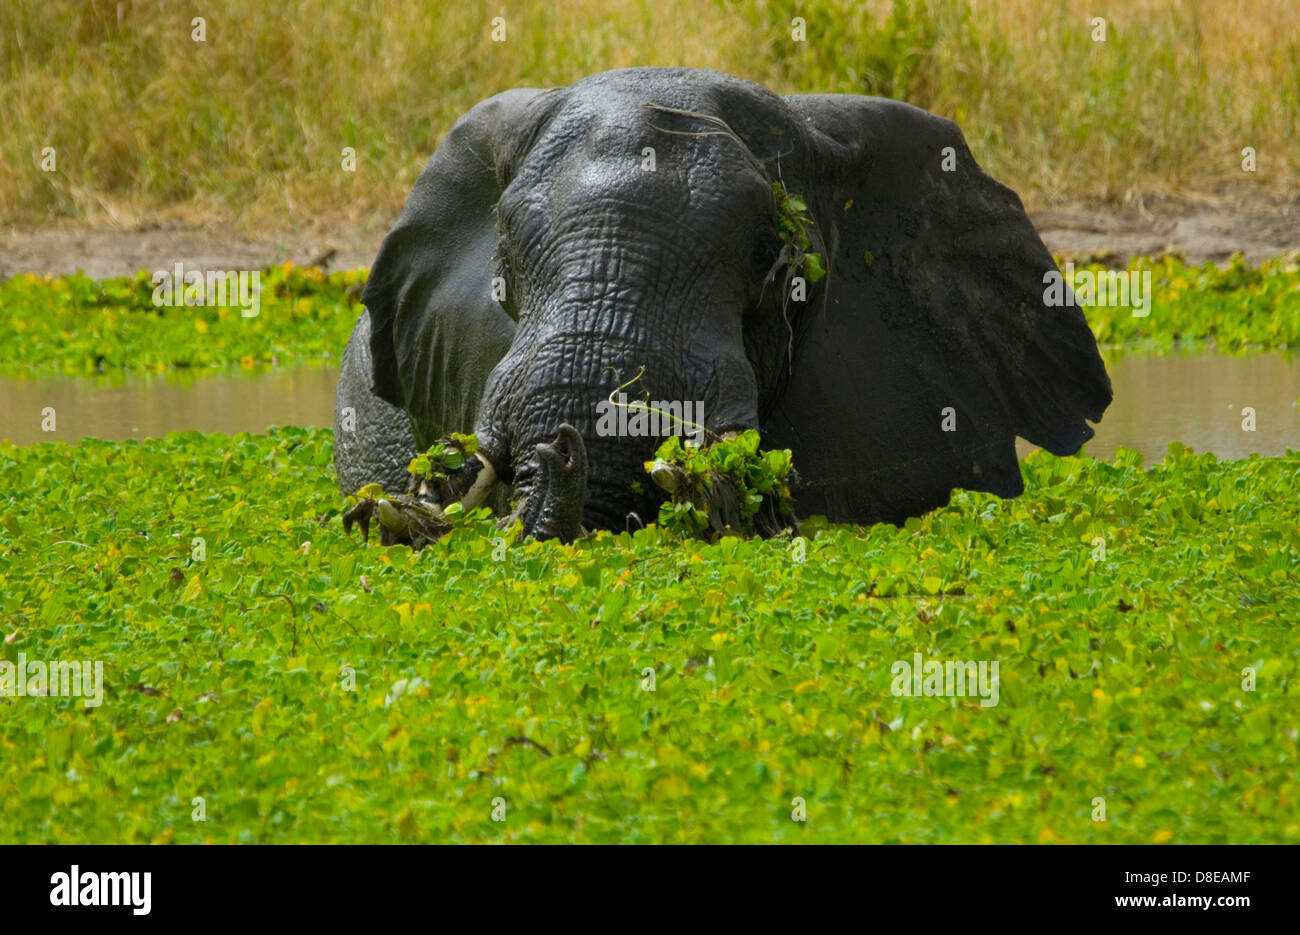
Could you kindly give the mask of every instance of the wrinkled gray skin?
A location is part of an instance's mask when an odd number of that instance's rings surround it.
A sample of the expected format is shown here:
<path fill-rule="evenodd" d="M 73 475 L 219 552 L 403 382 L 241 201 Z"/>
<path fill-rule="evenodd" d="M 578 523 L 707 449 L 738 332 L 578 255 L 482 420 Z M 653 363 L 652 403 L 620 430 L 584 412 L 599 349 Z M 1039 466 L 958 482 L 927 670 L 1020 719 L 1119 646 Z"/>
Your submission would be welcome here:
<path fill-rule="evenodd" d="M 345 493 L 373 480 L 400 490 L 412 453 L 451 431 L 474 430 L 498 480 L 511 486 L 528 534 L 571 539 L 583 528 L 623 529 L 654 517 L 659 497 L 641 467 L 660 439 L 598 437 L 596 403 L 645 367 L 631 394 L 657 400 L 703 400 L 707 427 L 715 433 L 757 427 L 767 448 L 790 447 L 802 479 L 795 501 L 801 515 L 826 514 L 833 522 L 896 522 L 944 504 L 957 486 L 1014 497 L 1023 490 L 1014 447 L 1017 435 L 1058 454 L 1076 453 L 1111 400 L 1111 388 L 1090 329 L 1078 307 L 1045 307 L 1043 274 L 1056 268 L 1014 193 L 981 172 L 955 124 L 899 102 L 849 95 L 777 96 L 758 86 L 710 70 L 639 68 L 596 74 L 564 89 L 507 91 L 479 104 L 456 124 L 428 163 L 378 256 L 362 299 L 367 307 L 346 352 L 335 408 L 354 407 L 356 428 L 348 433 L 336 418 L 336 467 Z M 772 181 L 807 202 L 812 244 L 829 273 L 800 301 L 789 301 L 795 269 L 782 254 Z M 462 493 L 483 463 L 468 458 Z M 955 431 L 942 430 L 947 406 L 955 411 Z M 493 299 L 494 276 L 505 282 L 505 300 Z"/>

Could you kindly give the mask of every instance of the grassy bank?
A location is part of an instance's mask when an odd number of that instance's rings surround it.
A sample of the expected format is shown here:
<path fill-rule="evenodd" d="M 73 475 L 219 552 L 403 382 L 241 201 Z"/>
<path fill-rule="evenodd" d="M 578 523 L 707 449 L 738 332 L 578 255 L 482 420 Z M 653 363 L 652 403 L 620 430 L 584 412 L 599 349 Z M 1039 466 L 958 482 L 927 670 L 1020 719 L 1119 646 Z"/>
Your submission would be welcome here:
<path fill-rule="evenodd" d="M 30 375 L 162 370 L 338 359 L 360 311 L 359 296 L 365 277 L 364 270 L 324 275 L 317 270 L 284 266 L 263 273 L 258 316 L 246 319 L 238 307 L 156 307 L 148 271 L 131 278 L 97 281 L 82 277 L 48 278 L 24 275 L 0 282 L 0 343 L 10 349 L 0 371 Z M 1088 307 L 1086 313 L 1100 342 L 1157 351 L 1199 342 L 1220 351 L 1252 347 L 1279 348 L 1300 346 L 1300 273 L 1290 261 L 1270 261 L 1255 269 L 1240 264 L 1189 266 L 1167 257 L 1130 262 L 1130 270 L 1151 270 L 1151 303 L 1147 316 L 1135 317 L 1130 307 Z M 1081 265 L 1079 269 L 1099 274 L 1101 266 Z"/>
<path fill-rule="evenodd" d="M 0 446 L 0 488 L 17 492 L 0 521 L 0 659 L 102 661 L 103 705 L 65 697 L 0 697 L 0 842 L 140 841 L 699 841 L 1300 842 L 1295 621 L 1300 618 L 1299 455 L 1225 463 L 1179 450 L 1145 473 L 1131 452 L 1110 463 L 1034 455 L 1022 464 L 1029 491 L 1016 502 L 969 494 L 906 527 L 830 528 L 806 544 L 732 539 L 710 546 L 657 541 L 654 529 L 577 545 L 493 543 L 494 530 L 464 527 L 423 552 L 363 546 L 340 529 L 328 432 L 288 428 L 270 436 L 175 435 L 142 443 L 83 442 L 74 461 L 65 445 Z M 895 695 L 894 663 L 924 659 L 998 662 L 997 698 Z"/>
<path fill-rule="evenodd" d="M 0 141 L 0 219 L 113 218 L 126 223 L 154 220 L 160 213 L 230 220 L 245 228 L 269 217 L 284 225 L 394 213 L 441 136 L 474 102 L 508 87 L 564 85 L 594 71 L 632 65 L 686 65 L 724 70 L 787 93 L 872 93 L 901 98 L 958 120 L 984 166 L 1037 204 L 1081 196 L 1122 197 L 1126 192 L 1196 188 L 1244 178 L 1273 191 L 1293 190 L 1300 166 L 1300 9 L 1290 0 L 1148 0 L 1101 11 L 1083 0 L 1016 0 L 978 5 L 969 0 L 806 0 L 794 6 L 759 0 L 594 0 L 455 3 L 231 0 L 202 11 L 167 0 L 11 0 L 0 6 L 0 123 L 7 129 Z M 1241 172 L 1241 150 L 1250 145 L 1258 152 L 1258 173 Z M 506 42 L 491 41 L 492 18 L 505 14 Z M 806 20 L 807 42 L 792 42 L 793 16 Z M 1105 42 L 1093 41 L 1095 15 L 1108 16 Z M 343 147 L 356 149 L 356 172 L 342 170 Z M 195 15 L 204 15 L 205 41 L 193 41 Z M 54 172 L 40 169 L 46 146 L 55 150 Z"/>

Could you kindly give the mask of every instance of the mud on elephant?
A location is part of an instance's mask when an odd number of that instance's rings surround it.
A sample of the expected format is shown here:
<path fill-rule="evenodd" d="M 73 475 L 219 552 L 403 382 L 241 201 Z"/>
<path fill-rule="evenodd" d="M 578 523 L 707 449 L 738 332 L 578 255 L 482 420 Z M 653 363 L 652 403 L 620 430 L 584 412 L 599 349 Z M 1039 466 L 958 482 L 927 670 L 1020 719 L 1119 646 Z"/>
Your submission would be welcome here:
<path fill-rule="evenodd" d="M 1076 453 L 1111 400 L 1110 383 L 1085 317 L 1075 305 L 1046 305 L 1043 276 L 1056 268 L 1014 193 L 980 170 L 955 124 L 903 103 L 851 95 L 781 96 L 725 74 L 681 68 L 637 68 L 596 74 L 563 89 L 507 91 L 477 105 L 452 128 L 421 174 L 396 225 L 382 245 L 362 298 L 366 308 L 345 353 L 336 402 L 335 462 L 345 493 L 377 481 L 390 491 L 407 487 L 407 461 L 442 436 L 473 430 L 481 446 L 441 486 L 388 504 L 380 518 L 391 539 L 408 541 L 422 501 L 509 502 L 530 536 L 572 539 L 584 529 L 622 529 L 654 515 L 663 493 L 642 480 L 659 438 L 598 432 L 599 404 L 635 373 L 639 390 L 655 400 L 702 401 L 705 427 L 715 436 L 757 427 L 767 448 L 791 448 L 799 474 L 798 511 L 845 523 L 897 522 L 945 503 L 958 486 L 1013 497 L 1023 490 L 1014 444 L 1017 435 L 1056 454 Z"/>

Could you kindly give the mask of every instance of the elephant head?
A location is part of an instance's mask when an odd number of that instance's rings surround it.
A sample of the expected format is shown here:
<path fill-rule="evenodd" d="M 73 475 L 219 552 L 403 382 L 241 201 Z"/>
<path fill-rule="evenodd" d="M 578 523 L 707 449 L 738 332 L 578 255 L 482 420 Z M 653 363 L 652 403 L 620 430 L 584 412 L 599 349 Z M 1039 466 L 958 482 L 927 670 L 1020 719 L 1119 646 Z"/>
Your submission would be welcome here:
<path fill-rule="evenodd" d="M 635 376 L 636 393 L 654 400 L 701 401 L 704 425 L 713 434 L 758 427 L 768 447 L 791 447 L 801 478 L 799 510 L 849 522 L 898 521 L 945 503 L 955 486 L 1014 496 L 1023 489 L 1014 447 L 1017 435 L 1061 455 L 1079 450 L 1112 397 L 1092 333 L 1076 305 L 1045 305 L 1044 275 L 1056 268 L 1014 193 L 981 172 L 955 124 L 900 102 L 848 95 L 781 96 L 725 74 L 681 68 L 635 68 L 596 74 L 564 89 L 507 91 L 476 106 L 452 128 L 420 176 L 397 224 L 384 241 L 362 298 L 368 311 L 349 350 L 352 370 L 381 405 L 405 414 L 417 446 L 472 426 L 481 444 L 476 489 L 486 476 L 512 484 L 527 533 L 571 539 L 581 527 L 623 529 L 633 516 L 653 517 L 657 498 L 638 482 L 659 439 L 599 432 L 600 403 Z M 360 449 L 411 445 L 405 431 L 352 441 L 338 467 L 345 488 L 365 481 L 348 462 Z M 340 405 L 362 391 L 340 383 Z"/>

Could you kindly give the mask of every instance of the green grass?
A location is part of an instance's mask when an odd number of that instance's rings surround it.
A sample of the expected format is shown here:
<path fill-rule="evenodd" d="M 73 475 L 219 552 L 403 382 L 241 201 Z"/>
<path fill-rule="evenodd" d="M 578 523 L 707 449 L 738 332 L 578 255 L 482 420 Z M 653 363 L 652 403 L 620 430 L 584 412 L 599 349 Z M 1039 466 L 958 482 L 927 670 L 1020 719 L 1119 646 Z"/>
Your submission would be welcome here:
<path fill-rule="evenodd" d="M 362 308 L 358 299 L 367 273 L 361 270 L 327 275 L 286 265 L 262 273 L 261 311 L 255 318 L 241 318 L 240 308 L 155 307 L 148 271 L 134 277 L 95 281 L 82 276 L 48 278 L 27 274 L 0 281 L 0 343 L 8 349 L 0 373 L 85 375 L 98 372 L 137 371 L 337 360 Z M 1254 269 L 1244 266 L 1238 257 L 1225 266 L 1189 266 L 1172 257 L 1134 258 L 1127 268 L 1152 271 L 1152 307 L 1147 317 L 1135 317 L 1131 308 L 1091 306 L 1084 310 L 1100 342 L 1158 352 L 1200 343 L 1217 350 L 1300 347 L 1300 269 L 1294 260 L 1271 260 Z M 1104 268 L 1096 263 L 1078 266 L 1095 272 Z"/>
<path fill-rule="evenodd" d="M 470 523 L 422 552 L 363 545 L 342 535 L 328 431 L 285 428 L 269 436 L 180 434 L 143 442 L 0 446 L 0 605 L 3 659 L 104 661 L 107 692 L 98 709 L 71 698 L 0 698 L 0 842 L 713 841 L 1300 842 L 1296 621 L 1300 619 L 1300 454 L 1225 463 L 1180 450 L 1145 472 L 1130 451 L 1111 463 L 1033 455 L 1023 465 L 1029 491 L 1015 502 L 969 494 L 905 527 L 829 528 L 801 547 L 786 540 L 660 541 L 656 530 L 566 545 L 493 543 L 494 531 Z M 891 695 L 891 665 L 918 652 L 928 659 L 998 661 L 1000 701 Z M 207 822 L 193 821 L 194 797 L 204 797 Z M 795 798 L 804 799 L 807 822 L 792 821 Z M 206 540 L 204 561 L 192 559 L 195 537 Z M 1106 821 L 1092 821 L 1097 798 L 1105 798 Z M 1242 690 L 1244 669 L 1254 670 L 1255 691 Z M 505 800 L 504 821 L 492 821 L 494 800 Z"/>
<path fill-rule="evenodd" d="M 596 71 L 635 65 L 683 65 L 727 71 L 784 93 L 867 93 L 898 97 L 960 122 L 980 163 L 1035 204 L 1152 191 L 1207 190 L 1232 179 L 1275 192 L 1295 191 L 1300 127 L 1300 15 L 1293 0 L 1160 0 L 1102 8 L 1077 0 L 806 0 L 794 5 L 761 0 L 531 0 L 462 3 L 230 0 L 206 11 L 149 0 L 6 0 L 0 11 L 0 165 L 0 221 L 71 217 L 140 224 L 164 216 L 219 219 L 247 230 L 282 229 L 323 219 L 362 222 L 399 209 L 423 163 L 455 120 L 481 99 L 511 87 L 566 85 Z M 1241 151 L 1249 145 L 1258 152 L 1258 172 L 1243 173 Z M 492 18 L 506 16 L 506 42 L 492 42 Z M 1093 41 L 1093 16 L 1107 17 L 1106 41 Z M 793 41 L 792 18 L 806 20 L 806 42 Z M 194 16 L 206 18 L 206 41 L 194 42 Z M 356 171 L 343 171 L 343 148 L 356 150 Z M 43 170 L 47 149 L 54 150 L 54 168 Z"/>

